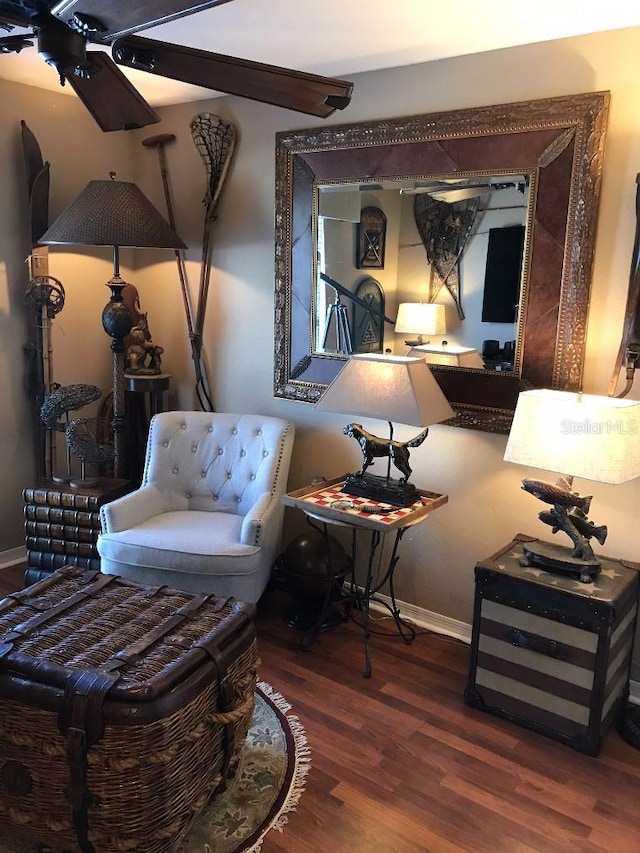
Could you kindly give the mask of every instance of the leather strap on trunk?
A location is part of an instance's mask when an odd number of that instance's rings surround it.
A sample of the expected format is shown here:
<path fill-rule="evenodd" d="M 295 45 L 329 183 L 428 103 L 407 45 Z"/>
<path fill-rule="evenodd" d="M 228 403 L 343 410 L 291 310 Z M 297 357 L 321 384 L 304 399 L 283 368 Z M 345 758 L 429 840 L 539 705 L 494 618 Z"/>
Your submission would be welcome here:
<path fill-rule="evenodd" d="M 108 694 L 126 668 L 136 664 L 147 649 L 172 633 L 184 622 L 193 618 L 206 602 L 215 601 L 215 611 L 222 611 L 231 601 L 203 594 L 194 596 L 178 610 L 134 642 L 117 652 L 99 668 L 87 668 L 70 673 L 65 682 L 64 698 L 58 719 L 58 726 L 66 740 L 66 752 L 69 771 L 69 784 L 66 792 L 72 811 L 74 825 L 81 853 L 96 853 L 89 839 L 89 811 L 95 804 L 95 798 L 88 786 L 88 752 L 102 737 L 104 729 L 104 705 Z M 218 712 L 229 712 L 242 701 L 228 676 L 229 667 L 245 650 L 254 637 L 244 629 L 254 616 L 255 608 L 247 606 L 232 609 L 220 621 L 212 635 L 204 638 L 192 647 L 203 651 L 215 666 L 218 684 Z M 117 576 L 86 572 L 82 577 L 85 587 L 54 605 L 47 603 L 44 583 L 38 585 L 21 604 L 31 604 L 36 613 L 0 638 L 0 660 L 10 655 L 16 643 L 80 604 L 86 599 L 96 595 L 106 586 L 119 580 Z M 224 725 L 223 746 L 223 774 L 227 773 L 233 749 L 233 722 Z M 162 588 L 153 590 L 153 595 L 161 593 Z"/>
<path fill-rule="evenodd" d="M 95 798 L 88 786 L 88 750 L 102 738 L 104 727 L 103 709 L 108 692 L 119 679 L 122 671 L 128 666 L 135 664 L 145 650 L 168 634 L 200 608 L 208 596 L 196 596 L 189 603 L 137 641 L 118 652 L 98 669 L 87 669 L 71 673 L 66 682 L 64 700 L 58 722 L 60 730 L 66 736 L 69 773 L 69 785 L 65 793 L 72 809 L 74 827 L 82 853 L 96 853 L 89 839 L 89 809 L 95 805 Z M 105 584 L 94 584 L 82 593 L 94 591 Z M 62 603 L 66 605 L 79 597 L 73 596 Z M 59 613 L 67 607 L 56 609 Z"/>
<path fill-rule="evenodd" d="M 243 629 L 251 620 L 251 614 L 247 611 L 234 612 L 223 619 L 219 625 L 214 640 L 205 638 L 199 642 L 195 646 L 204 650 L 216 669 L 218 684 L 218 706 L 217 711 L 224 713 L 233 709 L 243 697 L 238 697 L 232 683 L 228 677 L 229 664 L 239 659 L 243 646 L 247 646 L 247 633 Z M 225 779 L 231 760 L 234 742 L 234 724 L 230 722 L 224 726 L 223 739 L 223 757 L 222 778 Z"/>
<path fill-rule="evenodd" d="M 92 670 L 86 670 L 71 674 L 66 684 L 64 701 L 59 720 L 59 726 L 67 740 L 67 761 L 69 769 L 69 785 L 65 792 L 72 809 L 74 827 L 82 853 L 96 853 L 88 837 L 89 822 L 88 815 L 89 808 L 95 804 L 95 799 L 88 787 L 88 750 L 102 737 L 103 727 L 103 706 L 107 693 L 120 676 L 119 671 L 107 672 Z"/>
<path fill-rule="evenodd" d="M 44 625 L 56 619 L 62 614 L 74 608 L 83 601 L 94 596 L 103 588 L 116 580 L 116 576 L 108 575 L 99 575 L 98 580 L 88 585 L 76 593 L 51 606 L 44 605 L 46 608 L 21 624 L 15 626 L 13 630 L 3 635 L 0 641 L 0 660 L 7 656 L 12 651 L 16 641 L 28 636 Z M 40 609 L 37 603 L 37 597 L 34 596 L 33 605 L 34 609 Z M 23 598 L 22 604 L 29 600 Z"/>
<path fill-rule="evenodd" d="M 89 839 L 89 810 L 96 802 L 88 786 L 88 750 L 102 738 L 104 727 L 103 707 L 108 693 L 120 677 L 122 671 L 137 662 L 147 649 L 168 635 L 186 620 L 191 619 L 212 596 L 203 594 L 194 596 L 188 603 L 136 641 L 118 652 L 98 669 L 73 672 L 66 681 L 64 702 L 59 717 L 59 727 L 66 738 L 70 781 L 66 794 L 72 809 L 74 827 L 82 853 L 96 853 Z M 233 637 L 249 620 L 248 614 L 232 610 L 219 624 L 213 638 L 194 644 L 194 648 L 201 648 L 214 663 L 217 671 L 219 690 L 219 711 L 229 711 L 233 706 L 236 698 L 232 686 L 226 679 L 229 662 L 236 659 L 236 642 Z M 56 614 L 66 609 L 70 601 L 76 602 L 102 588 L 113 576 L 103 576 L 100 580 L 78 594 L 62 602 L 65 606 L 55 608 Z M 230 761 L 233 741 L 233 725 L 225 725 L 223 766 L 225 775 Z M 13 629 L 19 636 L 43 623 L 42 617 L 49 617 L 50 610 Z M 216 603 L 216 610 L 222 610 L 230 601 L 222 599 Z M 219 646 L 225 647 L 221 653 Z"/>

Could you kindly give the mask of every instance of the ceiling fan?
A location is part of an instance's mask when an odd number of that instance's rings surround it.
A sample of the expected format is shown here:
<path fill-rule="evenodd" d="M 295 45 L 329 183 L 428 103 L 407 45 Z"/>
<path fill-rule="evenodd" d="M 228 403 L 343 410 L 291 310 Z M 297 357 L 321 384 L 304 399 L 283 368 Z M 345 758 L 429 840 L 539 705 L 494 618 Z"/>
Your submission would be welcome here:
<path fill-rule="evenodd" d="M 39 55 L 57 70 L 62 86 L 67 80 L 103 131 L 138 128 L 159 121 L 159 117 L 115 64 L 320 117 L 325 117 L 349 104 L 354 85 L 349 82 L 140 37 L 133 33 L 214 7 L 230 0 L 185 3 L 174 0 L 146 0 L 136 3 L 126 0 L 51 0 L 0 0 L 0 28 L 10 32 L 15 27 L 32 29 L 29 33 L 14 34 L 0 38 L 0 54 L 17 52 L 32 46 L 35 38 Z M 86 51 L 89 43 L 111 47 L 114 62 L 104 50 Z"/>
<path fill-rule="evenodd" d="M 510 180 L 489 178 L 489 177 L 479 180 L 475 179 L 445 179 L 417 184 L 412 187 L 404 187 L 400 189 L 400 195 L 412 195 L 427 194 L 434 199 L 451 203 L 459 200 L 492 194 L 493 192 L 510 189 L 515 189 L 524 195 L 525 190 L 529 184 L 528 176 L 517 176 Z"/>

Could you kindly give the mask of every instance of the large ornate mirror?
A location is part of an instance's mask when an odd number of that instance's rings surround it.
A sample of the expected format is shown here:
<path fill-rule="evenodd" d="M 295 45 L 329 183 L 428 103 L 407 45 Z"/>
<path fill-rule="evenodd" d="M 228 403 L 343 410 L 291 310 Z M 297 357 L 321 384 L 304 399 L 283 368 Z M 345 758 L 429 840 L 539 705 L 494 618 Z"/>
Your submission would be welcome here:
<path fill-rule="evenodd" d="M 370 346 L 407 354 L 406 337 L 394 331 L 399 303 L 437 302 L 444 306 L 448 318 L 446 338 L 475 354 L 496 340 L 509 345 L 509 359 L 493 359 L 487 349 L 472 367 L 430 362 L 434 374 L 456 412 L 455 425 L 507 433 L 519 391 L 533 386 L 578 390 L 581 381 L 594 242 L 609 96 L 601 92 L 435 114 L 279 133 L 276 139 L 276 201 L 275 396 L 315 403 L 340 369 L 349 351 L 357 351 L 364 342 L 336 338 L 339 319 L 352 329 L 364 315 L 380 321 L 369 337 Z M 485 234 L 518 230 L 520 256 L 515 301 L 497 326 L 481 314 L 482 292 L 490 278 Z M 442 273 L 428 247 L 434 245 L 433 232 L 425 232 L 424 221 L 432 222 L 434 204 L 442 220 L 468 230 L 453 250 L 456 277 L 449 277 L 453 264 L 434 288 L 434 267 Z"/>

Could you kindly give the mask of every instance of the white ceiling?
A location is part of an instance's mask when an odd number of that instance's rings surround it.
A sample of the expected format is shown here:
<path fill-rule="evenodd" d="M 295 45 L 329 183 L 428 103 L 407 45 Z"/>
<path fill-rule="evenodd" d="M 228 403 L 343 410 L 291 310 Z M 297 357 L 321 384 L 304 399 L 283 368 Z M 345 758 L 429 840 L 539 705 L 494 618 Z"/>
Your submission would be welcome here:
<path fill-rule="evenodd" d="M 348 79 L 355 73 L 410 64 L 565 37 L 640 25 L 640 4 L 626 0 L 538 0 L 535 4 L 521 0 L 462 0 L 451 2 L 426 0 L 234 0 L 219 7 L 204 11 L 139 34 L 170 42 L 310 72 Z M 56 72 L 42 61 L 33 47 L 18 54 L 0 55 L 0 77 L 48 89 L 59 89 Z M 211 91 L 145 74 L 122 69 L 153 107 L 212 97 Z"/>

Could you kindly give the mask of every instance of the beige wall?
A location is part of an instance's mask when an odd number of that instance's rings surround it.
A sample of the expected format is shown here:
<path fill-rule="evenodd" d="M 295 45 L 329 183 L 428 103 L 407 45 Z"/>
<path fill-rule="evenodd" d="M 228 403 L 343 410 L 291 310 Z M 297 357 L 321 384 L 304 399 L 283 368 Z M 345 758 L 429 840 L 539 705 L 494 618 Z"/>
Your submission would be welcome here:
<path fill-rule="evenodd" d="M 51 186 L 50 213 L 52 221 L 91 178 L 105 176 L 113 168 L 122 179 L 132 175 L 131 141 L 124 134 L 108 135 L 101 133 L 75 98 L 49 93 L 30 87 L 0 81 L 2 119 L 0 126 L 0 181 L 3 202 L 0 211 L 0 430 L 3 454 L 2 488 L 0 492 L 0 552 L 23 544 L 22 488 L 32 480 L 36 472 L 32 429 L 26 384 L 24 346 L 27 340 L 27 317 L 24 297 L 28 282 L 27 258 L 31 251 L 26 181 L 21 140 L 20 120 L 24 119 L 39 141 L 44 160 L 51 161 Z M 84 382 L 110 388 L 109 343 L 100 326 L 100 314 L 109 294 L 103 284 L 110 276 L 110 266 L 90 256 L 50 254 L 49 274 L 61 280 L 66 292 L 65 306 L 53 323 L 53 379 L 61 384 Z"/>
<path fill-rule="evenodd" d="M 124 172 L 131 162 L 139 185 L 164 210 L 156 155 L 139 143 L 146 136 L 167 131 L 178 138 L 167 150 L 178 232 L 189 245 L 189 274 L 192 287 L 197 288 L 206 171 L 190 138 L 189 121 L 195 113 L 209 110 L 232 120 L 240 132 L 238 153 L 214 230 L 214 258 L 205 337 L 217 409 L 229 411 L 256 411 L 287 416 L 297 424 L 297 438 L 289 486 L 298 487 L 319 476 L 333 477 L 357 466 L 360 457 L 356 443 L 341 434 L 344 416 L 317 413 L 310 405 L 275 399 L 272 394 L 273 346 L 273 268 L 274 136 L 277 130 L 308 127 L 321 122 L 231 97 L 162 109 L 162 124 L 133 134 L 101 134 L 64 102 L 74 131 L 56 117 L 55 129 L 40 114 L 42 96 L 25 87 L 0 83 L 3 100 L 1 172 L 12 174 L 12 204 L 0 212 L 1 260 L 11 262 L 13 296 L 11 323 L 1 314 L 2 325 L 23 324 L 18 298 L 23 236 L 14 223 L 16 213 L 24 217 L 21 189 L 13 173 L 18 154 L 15 123 L 23 116 L 49 146 L 44 155 L 53 161 L 54 176 L 76 191 L 105 168 L 110 151 Z M 611 90 L 611 105 L 595 259 L 584 390 L 606 394 L 619 341 L 635 226 L 635 178 L 640 166 L 640 30 L 636 29 L 541 44 L 356 76 L 354 98 L 347 111 L 329 120 L 338 123 L 592 91 Z M 506 437 L 435 425 L 426 443 L 411 455 L 416 485 L 449 494 L 449 504 L 405 536 L 397 577 L 398 598 L 466 623 L 471 619 L 474 563 L 500 548 L 517 532 L 541 534 L 537 503 L 519 487 L 528 470 L 502 462 Z M 108 275 L 108 268 L 68 257 L 51 260 L 51 274 L 60 275 L 70 292 L 65 335 L 54 355 L 64 381 L 102 382 L 108 365 L 108 341 L 100 327 L 99 313 L 108 293 L 98 286 Z M 139 254 L 135 278 L 156 342 L 165 347 L 165 366 L 173 375 L 173 407 L 194 407 L 192 372 L 178 277 L 172 259 L 157 263 Z M 605 554 L 639 561 L 636 514 L 640 501 L 639 480 L 622 486 L 593 485 L 592 519 L 610 526 Z M 13 533 L 3 533 L 6 548 L 19 544 L 19 489 L 30 470 L 23 443 L 18 465 L 11 467 L 11 495 L 5 486 L 0 512 L 13 526 Z M 2 391 L 6 403 L 0 416 L 3 441 L 15 440 L 8 408 L 21 409 L 17 375 Z M 303 527 L 302 519 L 288 510 L 285 533 L 289 537 Z M 14 365 L 19 361 L 20 334 L 13 329 L 10 346 Z M 87 339 L 77 345 L 80 324 L 85 324 Z M 5 91 L 13 100 L 12 113 L 4 109 Z M 82 360 L 84 380 L 80 380 L 76 360 L 79 354 Z M 408 437 L 413 431 L 398 426 L 397 437 Z"/>

